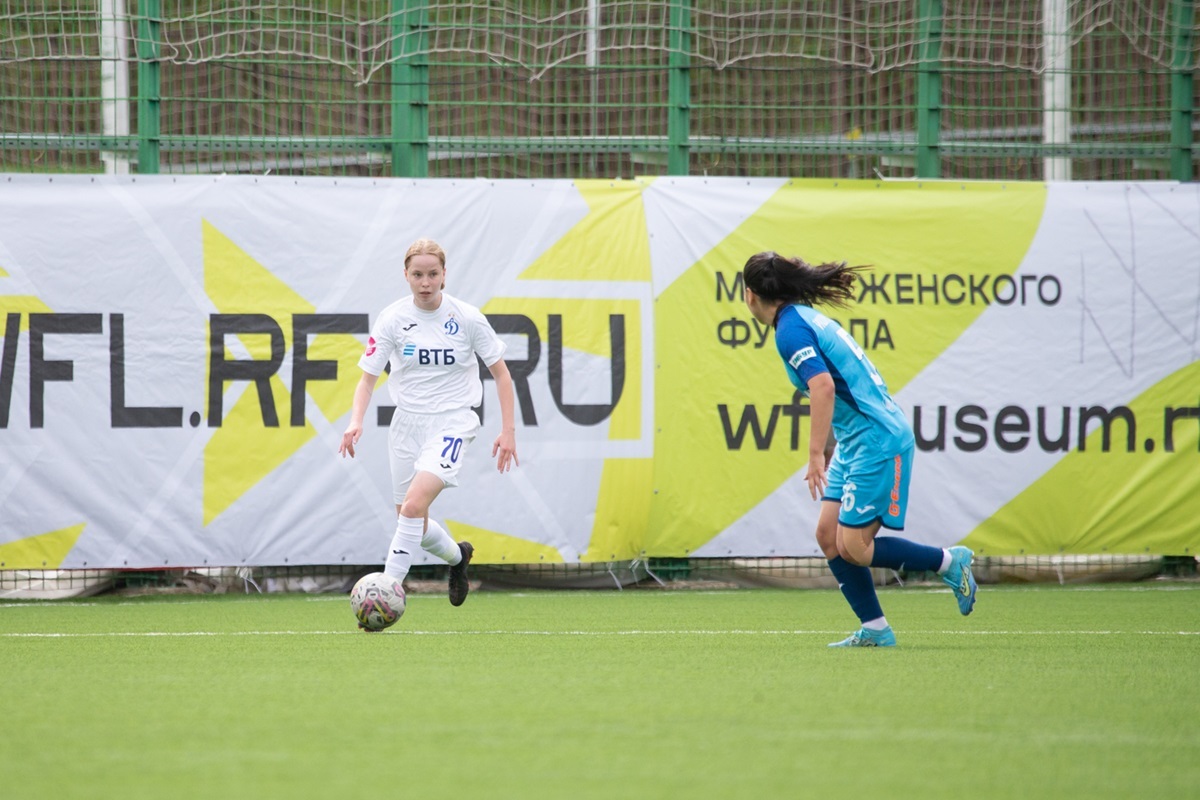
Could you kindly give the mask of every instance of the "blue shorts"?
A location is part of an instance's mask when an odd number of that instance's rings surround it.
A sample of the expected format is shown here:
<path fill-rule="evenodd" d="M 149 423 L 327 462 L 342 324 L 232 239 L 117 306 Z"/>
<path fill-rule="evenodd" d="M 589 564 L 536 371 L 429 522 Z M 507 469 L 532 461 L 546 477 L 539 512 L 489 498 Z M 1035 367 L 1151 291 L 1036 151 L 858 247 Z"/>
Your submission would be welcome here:
<path fill-rule="evenodd" d="M 912 446 L 892 457 L 871 462 L 857 461 L 850 463 L 842 462 L 836 449 L 827 472 L 828 482 L 822 499 L 842 503 L 838 518 L 841 525 L 858 528 L 866 527 L 879 520 L 883 527 L 895 530 L 903 530 L 907 506 L 908 492 L 913 462 L 914 450 Z"/>

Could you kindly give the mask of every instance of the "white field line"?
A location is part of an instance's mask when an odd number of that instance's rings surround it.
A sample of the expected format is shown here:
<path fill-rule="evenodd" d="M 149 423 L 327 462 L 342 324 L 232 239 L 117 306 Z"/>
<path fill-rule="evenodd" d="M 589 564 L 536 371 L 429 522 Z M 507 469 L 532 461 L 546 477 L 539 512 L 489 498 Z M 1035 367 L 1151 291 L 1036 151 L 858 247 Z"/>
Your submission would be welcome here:
<path fill-rule="evenodd" d="M 801 629 L 793 630 L 753 630 L 745 629 L 723 630 L 633 630 L 608 631 L 571 630 L 561 631 L 539 630 L 393 630 L 384 632 L 390 636 L 531 636 L 595 637 L 618 636 L 799 636 L 818 635 L 823 636 L 844 634 L 844 630 Z M 317 636 L 362 635 L 359 631 L 349 629 L 308 631 L 287 630 L 233 631 L 150 631 L 76 632 L 0 632 L 0 638 L 32 638 L 36 639 L 130 637 L 164 637 Z M 944 630 L 905 631 L 905 635 L 1026 636 L 1200 636 L 1200 631 L 1113 631 L 1109 630 L 1027 631 L 990 630 L 978 631 Z"/>

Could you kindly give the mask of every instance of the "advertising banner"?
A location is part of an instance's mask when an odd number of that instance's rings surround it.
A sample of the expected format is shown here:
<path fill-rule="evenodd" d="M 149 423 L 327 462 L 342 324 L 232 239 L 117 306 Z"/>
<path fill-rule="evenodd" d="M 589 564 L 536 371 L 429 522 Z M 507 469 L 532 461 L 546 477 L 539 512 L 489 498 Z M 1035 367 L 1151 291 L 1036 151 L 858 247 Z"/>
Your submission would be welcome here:
<path fill-rule="evenodd" d="M 1021 184 L 678 178 L 601 181 L 391 180 L 316 178 L 11 175 L 0 184 L 0 568 L 128 568 L 381 563 L 395 523 L 386 449 L 390 398 L 377 390 L 356 459 L 337 457 L 370 325 L 385 306 L 408 293 L 401 260 L 413 239 L 431 237 L 447 249 L 447 292 L 483 309 L 508 348 L 505 358 L 515 381 L 519 468 L 501 476 L 489 454 L 500 425 L 494 384 L 485 379 L 482 426 L 459 481 L 432 508 L 455 538 L 472 540 L 480 563 L 609 561 L 662 556 L 814 556 L 817 506 L 806 491 L 807 405 L 788 384 L 770 332 L 751 317 L 742 301 L 741 266 L 756 251 L 867 265 L 852 309 L 829 312 L 864 349 L 915 426 L 918 447 L 906 536 L 936 545 L 965 542 L 983 553 L 1194 553 L 1200 473 L 1200 190 L 1180 184 Z"/>

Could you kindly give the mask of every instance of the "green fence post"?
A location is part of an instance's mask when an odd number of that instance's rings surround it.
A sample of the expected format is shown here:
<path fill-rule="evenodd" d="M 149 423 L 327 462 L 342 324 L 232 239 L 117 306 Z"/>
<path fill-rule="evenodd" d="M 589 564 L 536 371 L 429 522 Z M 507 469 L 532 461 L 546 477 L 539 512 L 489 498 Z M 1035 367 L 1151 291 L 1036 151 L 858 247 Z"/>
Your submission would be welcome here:
<path fill-rule="evenodd" d="M 422 178 L 428 176 L 428 104 L 429 98 L 427 40 L 428 22 L 426 0 L 391 0 L 391 125 L 392 175 L 396 177 L 411 177 Z"/>
<path fill-rule="evenodd" d="M 161 45 L 161 0 L 139 0 L 139 11 L 137 44 L 138 74 L 138 120 L 137 125 L 138 147 L 138 174 L 157 174 L 160 170 L 160 147 L 161 127 L 160 123 L 161 83 L 160 67 Z"/>
<path fill-rule="evenodd" d="M 1193 157 L 1194 143 L 1192 127 L 1195 98 L 1195 64 L 1193 60 L 1193 35 L 1195 20 L 1194 0 L 1175 0 L 1173 19 L 1175 31 L 1174 35 L 1171 86 L 1170 174 L 1173 179 L 1181 181 L 1191 181 L 1193 176 Z"/>
<path fill-rule="evenodd" d="M 919 57 L 917 83 L 917 130 L 916 175 L 922 178 L 939 178 L 941 174 L 940 145 L 940 115 L 942 84 L 941 73 L 941 46 L 943 9 L 941 0 L 920 0 L 918 6 L 918 27 Z"/>
<path fill-rule="evenodd" d="M 667 173 L 671 175 L 688 175 L 690 171 L 690 54 L 692 40 L 691 31 L 691 0 L 673 0 L 670 7 L 669 36 L 668 135 Z"/>

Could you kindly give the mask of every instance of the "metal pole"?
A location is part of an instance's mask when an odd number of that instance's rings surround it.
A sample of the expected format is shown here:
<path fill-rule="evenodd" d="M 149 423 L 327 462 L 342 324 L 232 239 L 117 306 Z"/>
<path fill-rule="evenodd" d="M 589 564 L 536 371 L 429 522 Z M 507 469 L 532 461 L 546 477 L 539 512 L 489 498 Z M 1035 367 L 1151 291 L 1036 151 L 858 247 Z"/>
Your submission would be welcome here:
<path fill-rule="evenodd" d="M 157 174 L 160 169 L 160 120 L 161 80 L 159 60 L 161 52 L 161 0 L 139 0 L 138 38 L 137 43 L 138 67 L 138 173 L 143 174 Z"/>
<path fill-rule="evenodd" d="M 941 74 L 941 47 L 943 9 L 941 0 L 919 0 L 918 40 L 920 51 L 917 81 L 917 129 L 916 176 L 922 178 L 941 178 L 940 143 L 940 116 L 942 85 Z"/>
<path fill-rule="evenodd" d="M 691 33 L 691 0 L 673 0 L 670 7 L 669 36 L 668 137 L 667 173 L 671 175 L 687 175 L 690 171 L 690 54 L 692 40 Z"/>
<path fill-rule="evenodd" d="M 129 63 L 126 26 L 127 20 L 125 0 L 101 0 L 100 11 L 100 50 L 102 125 L 105 139 L 128 136 L 130 131 L 129 96 Z M 106 174 L 125 174 L 130 172 L 130 160 L 124 152 L 103 151 L 100 156 Z"/>
<path fill-rule="evenodd" d="M 391 85 L 392 175 L 398 177 L 413 177 L 422 178 L 428 176 L 428 78 L 427 29 L 425 0 L 391 0 L 391 54 L 392 58 Z"/>
<path fill-rule="evenodd" d="M 599 132 L 599 106 L 598 40 L 599 26 L 599 0 L 588 0 L 585 63 L 588 69 L 590 88 L 591 107 L 590 122 L 590 135 L 595 139 Z M 594 153 L 589 158 L 591 175 L 595 176 L 597 169 L 597 159 Z"/>
<path fill-rule="evenodd" d="M 1174 0 L 1174 21 L 1175 32 L 1173 50 L 1171 97 L 1170 175 L 1174 180 L 1191 181 L 1194 175 L 1194 143 L 1192 126 L 1195 102 L 1195 66 L 1193 52 L 1193 40 L 1195 20 L 1194 0 Z"/>
<path fill-rule="evenodd" d="M 1071 54 L 1068 9 L 1068 0 L 1043 0 L 1043 35 L 1044 69 L 1042 77 L 1043 99 L 1043 144 L 1051 146 L 1065 146 L 1071 141 L 1070 118 Z M 1043 178 L 1048 181 L 1069 181 L 1071 177 L 1071 159 L 1066 156 L 1048 156 L 1043 159 Z"/>

